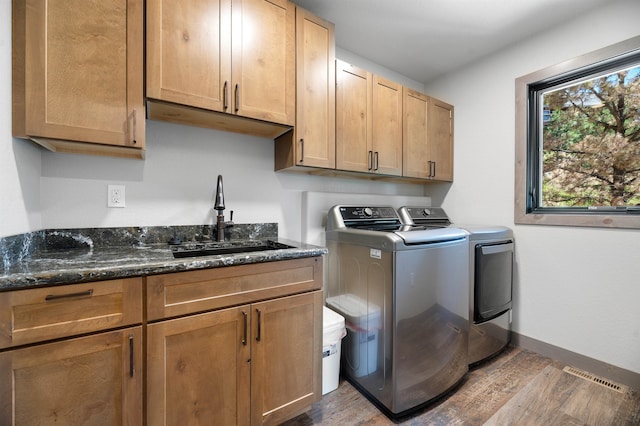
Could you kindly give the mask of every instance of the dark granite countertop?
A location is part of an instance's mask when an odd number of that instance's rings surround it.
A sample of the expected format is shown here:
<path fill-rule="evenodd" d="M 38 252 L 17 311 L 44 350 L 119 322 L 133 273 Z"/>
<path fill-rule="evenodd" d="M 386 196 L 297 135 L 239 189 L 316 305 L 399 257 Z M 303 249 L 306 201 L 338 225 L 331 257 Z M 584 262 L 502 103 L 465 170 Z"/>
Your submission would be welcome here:
<path fill-rule="evenodd" d="M 0 266 L 0 291 L 5 291 L 42 286 L 66 284 L 176 272 L 317 256 L 328 253 L 326 248 L 275 237 L 271 226 L 268 232 L 250 232 L 246 235 L 238 235 L 230 241 L 255 240 L 270 240 L 289 245 L 293 248 L 194 257 L 174 258 L 169 245 L 158 240 L 166 240 L 166 235 L 177 236 L 176 227 L 161 227 L 164 233 L 159 237 L 150 237 L 157 228 L 110 228 L 108 233 L 112 238 L 103 241 L 104 231 L 96 238 L 95 230 L 50 230 L 20 238 L 0 239 L 0 254 L 3 262 Z M 194 236 L 184 233 L 181 237 L 190 241 Z M 126 235 L 127 244 L 122 243 L 122 235 Z M 64 235 L 64 243 L 60 244 L 60 235 Z M 131 234 L 136 237 L 130 241 Z"/>

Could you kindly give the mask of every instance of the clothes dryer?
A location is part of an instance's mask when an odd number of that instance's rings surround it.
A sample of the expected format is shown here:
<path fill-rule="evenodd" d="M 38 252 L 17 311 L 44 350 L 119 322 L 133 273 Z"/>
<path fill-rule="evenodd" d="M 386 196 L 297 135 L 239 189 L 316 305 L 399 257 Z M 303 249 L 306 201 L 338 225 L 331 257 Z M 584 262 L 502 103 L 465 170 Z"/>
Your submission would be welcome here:
<path fill-rule="evenodd" d="M 415 225 L 433 222 L 433 218 L 437 218 L 442 223 L 446 223 L 458 229 L 465 229 L 469 234 L 469 298 L 470 320 L 468 355 L 468 365 L 473 365 L 496 355 L 506 347 L 511 337 L 513 272 L 514 266 L 514 239 L 512 229 L 502 226 L 480 225 L 452 225 L 443 209 L 436 207 L 405 207 L 400 208 L 398 212 L 404 224 Z"/>

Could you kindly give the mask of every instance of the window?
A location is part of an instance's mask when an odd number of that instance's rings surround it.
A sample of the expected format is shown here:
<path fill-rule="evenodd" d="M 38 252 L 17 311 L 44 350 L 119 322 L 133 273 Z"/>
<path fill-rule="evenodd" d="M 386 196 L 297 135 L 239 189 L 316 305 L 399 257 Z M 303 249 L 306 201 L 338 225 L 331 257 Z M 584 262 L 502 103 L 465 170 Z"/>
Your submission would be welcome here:
<path fill-rule="evenodd" d="M 532 224 L 640 228 L 640 36 L 615 45 L 517 79 L 516 84 L 516 148 L 515 223 Z"/>

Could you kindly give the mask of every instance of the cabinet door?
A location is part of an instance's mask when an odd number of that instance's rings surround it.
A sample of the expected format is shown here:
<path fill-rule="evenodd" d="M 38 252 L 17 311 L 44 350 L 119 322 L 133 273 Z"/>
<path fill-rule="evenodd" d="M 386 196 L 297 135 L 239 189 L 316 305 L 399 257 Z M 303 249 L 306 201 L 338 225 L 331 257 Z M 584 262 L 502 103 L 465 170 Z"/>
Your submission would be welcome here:
<path fill-rule="evenodd" d="M 431 98 L 429 104 L 430 109 L 428 113 L 428 134 L 430 157 L 434 163 L 434 169 L 432 173 L 433 179 L 444 181 L 453 181 L 453 119 L 454 107 L 451 105 L 437 99 Z"/>
<path fill-rule="evenodd" d="M 69 425 L 142 425 L 142 335 L 141 326 L 123 330 L 102 333 L 91 336 L 7 351 L 0 354 L 0 424 L 7 425 L 64 424 Z"/>
<path fill-rule="evenodd" d="M 404 87 L 403 96 L 403 107 L 404 111 L 403 118 L 403 176 L 427 179 L 431 177 L 432 168 L 429 153 L 427 129 L 427 120 L 429 97 L 423 94 Z"/>
<path fill-rule="evenodd" d="M 283 421 L 296 415 L 321 398 L 321 381 L 322 309 L 322 291 L 300 294 L 252 305 L 252 359 L 251 366 L 252 388 L 251 398 L 252 404 L 252 425 L 279 424 Z"/>
<path fill-rule="evenodd" d="M 147 0 L 147 97 L 215 111 L 228 112 L 231 80 L 231 0 L 187 0 L 178 2 L 167 0 Z"/>
<path fill-rule="evenodd" d="M 372 106 L 371 99 L 372 73 L 339 60 L 336 60 L 336 168 L 342 170 L 368 172 L 372 170 L 373 151 L 371 146 L 372 142 L 372 124 L 371 120 L 372 114 L 371 110 Z"/>
<path fill-rule="evenodd" d="M 400 176 L 402 172 L 402 85 L 375 75 L 373 79 L 372 113 L 373 129 L 372 135 L 374 156 L 373 161 L 373 171 L 377 173 Z"/>
<path fill-rule="evenodd" d="M 334 25 L 315 16 L 301 8 L 296 8 L 297 87 L 296 120 L 295 129 L 298 141 L 297 146 L 299 151 L 296 157 L 296 165 L 327 168 L 335 168 L 335 54 Z"/>
<path fill-rule="evenodd" d="M 213 423 L 223 425 L 248 425 L 250 421 L 250 368 L 249 307 L 245 306 L 217 311 L 170 320 L 148 325 L 147 350 L 147 425 L 209 425 Z"/>
<path fill-rule="evenodd" d="M 293 126 L 295 115 L 295 6 L 287 0 L 233 0 L 232 11 L 232 59 L 233 81 L 232 88 L 233 112 L 242 116 Z"/>
<path fill-rule="evenodd" d="M 22 137 L 30 137 L 37 141 L 41 138 L 88 142 L 125 147 L 144 148 L 145 114 L 143 103 L 143 2 L 139 0 L 107 0 L 96 2 L 81 0 L 52 1 L 48 0 L 26 0 L 26 7 L 22 2 L 14 1 L 14 115 L 14 135 Z M 56 141 L 42 142 L 43 146 L 56 150 Z M 61 151 L 72 150 L 68 142 L 58 146 Z M 21 108 L 17 103 L 24 95 L 24 103 Z"/>

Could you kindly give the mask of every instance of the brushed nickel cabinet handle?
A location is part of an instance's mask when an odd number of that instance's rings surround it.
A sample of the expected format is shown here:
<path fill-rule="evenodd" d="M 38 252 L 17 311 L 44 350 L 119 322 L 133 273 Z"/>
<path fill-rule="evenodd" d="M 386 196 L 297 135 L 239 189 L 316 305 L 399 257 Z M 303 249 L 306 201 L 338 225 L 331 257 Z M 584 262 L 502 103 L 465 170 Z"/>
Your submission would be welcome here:
<path fill-rule="evenodd" d="M 258 309 L 256 309 L 257 315 L 257 332 L 256 341 L 258 341 L 258 343 L 261 339 L 261 311 Z"/>
<path fill-rule="evenodd" d="M 225 110 L 226 111 L 228 107 L 228 81 L 226 81 L 224 82 L 223 93 L 223 110 Z"/>
<path fill-rule="evenodd" d="M 246 346 L 247 344 L 248 323 L 248 316 L 247 312 L 242 311 L 243 317 L 243 326 L 244 328 L 243 333 L 242 344 Z"/>
<path fill-rule="evenodd" d="M 129 338 L 129 364 L 130 362 L 129 375 L 130 377 L 134 377 L 134 370 L 135 372 L 134 365 L 134 335 L 130 333 Z"/>
<path fill-rule="evenodd" d="M 235 95 L 234 93 L 235 101 L 235 112 L 237 113 L 239 110 L 239 99 L 240 101 L 239 94 L 239 84 L 236 84 L 235 87 Z"/>
<path fill-rule="evenodd" d="M 133 129 L 133 138 L 132 143 L 135 144 L 137 143 L 136 132 L 137 120 L 136 113 L 136 109 L 133 109 L 132 115 Z"/>
<path fill-rule="evenodd" d="M 91 297 L 93 293 L 93 289 L 90 289 L 85 291 L 72 293 L 62 294 L 57 295 L 51 294 L 50 294 L 45 297 L 45 301 L 51 301 L 63 299 L 77 298 L 86 297 Z"/>
<path fill-rule="evenodd" d="M 300 140 L 301 150 L 300 163 L 303 163 L 304 159 L 304 140 L 302 137 Z"/>
<path fill-rule="evenodd" d="M 373 153 L 372 151 L 368 151 L 368 170 L 372 170 L 373 164 Z"/>
<path fill-rule="evenodd" d="M 374 170 L 377 171 L 379 168 L 379 152 L 376 151 L 375 154 L 375 166 Z"/>

